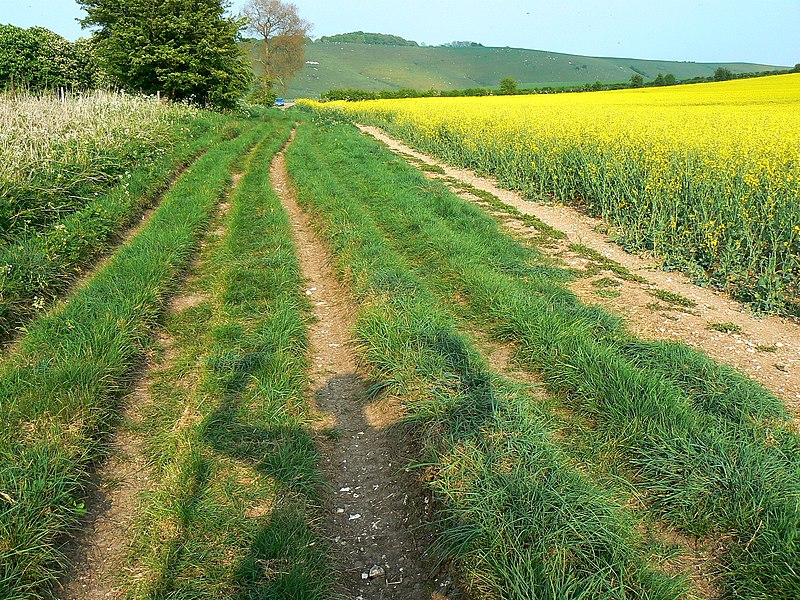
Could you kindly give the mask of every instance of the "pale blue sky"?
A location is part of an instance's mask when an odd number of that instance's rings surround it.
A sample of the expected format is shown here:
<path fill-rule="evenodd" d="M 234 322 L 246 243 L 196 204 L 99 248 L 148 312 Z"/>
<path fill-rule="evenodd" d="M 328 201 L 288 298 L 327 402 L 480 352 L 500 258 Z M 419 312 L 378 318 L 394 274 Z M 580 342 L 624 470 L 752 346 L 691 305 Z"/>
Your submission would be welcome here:
<path fill-rule="evenodd" d="M 295 0 L 301 16 L 315 24 L 311 34 L 318 36 L 358 30 L 390 33 L 430 44 L 459 40 L 477 41 L 485 45 L 520 47 L 577 54 L 705 62 L 739 61 L 792 66 L 800 60 L 800 0 L 660 0 L 657 5 L 639 0 L 604 0 L 596 2 L 571 0 Z M 74 0 L 0 0 L 0 23 L 10 23 L 23 27 L 42 25 L 70 39 L 87 35 L 75 21 L 83 14 Z M 245 0 L 234 0 L 235 11 Z"/>

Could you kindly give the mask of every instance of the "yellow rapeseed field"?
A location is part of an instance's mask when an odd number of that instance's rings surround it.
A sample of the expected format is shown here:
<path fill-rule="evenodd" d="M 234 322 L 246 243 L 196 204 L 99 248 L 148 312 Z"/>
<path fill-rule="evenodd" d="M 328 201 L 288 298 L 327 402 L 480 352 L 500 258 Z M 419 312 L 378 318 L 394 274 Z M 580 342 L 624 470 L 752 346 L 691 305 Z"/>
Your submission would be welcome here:
<path fill-rule="evenodd" d="M 472 98 L 433 98 L 313 104 L 313 108 L 381 126 L 417 147 L 453 163 L 496 175 L 502 183 L 534 197 L 549 196 L 559 201 L 579 205 L 617 226 L 620 242 L 630 249 L 655 251 L 670 266 L 683 268 L 695 277 L 729 289 L 740 298 L 768 311 L 797 312 L 800 271 L 800 73 L 716 83 L 591 93 Z"/>

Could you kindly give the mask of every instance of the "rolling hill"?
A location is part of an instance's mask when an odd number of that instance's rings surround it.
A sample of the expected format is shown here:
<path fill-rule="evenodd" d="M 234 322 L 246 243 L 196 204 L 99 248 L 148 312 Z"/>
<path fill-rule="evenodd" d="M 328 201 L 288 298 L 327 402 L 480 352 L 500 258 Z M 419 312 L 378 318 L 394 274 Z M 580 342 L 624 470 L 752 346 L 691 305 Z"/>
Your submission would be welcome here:
<path fill-rule="evenodd" d="M 511 76 L 523 87 L 558 85 L 577 85 L 599 81 L 607 83 L 628 81 L 636 72 L 649 81 L 660 74 L 672 73 L 677 79 L 712 76 L 718 67 L 724 67 L 735 73 L 773 70 L 785 67 L 747 63 L 700 63 L 583 56 L 536 50 L 490 47 L 429 47 L 322 41 L 310 42 L 306 43 L 306 66 L 284 92 L 287 97 L 316 97 L 331 89 L 353 88 L 373 91 L 404 88 L 427 89 L 461 89 L 475 87 L 497 87 L 503 77 Z M 248 42 L 248 51 L 256 71 L 261 70 L 256 59 L 261 56 L 261 42 Z"/>

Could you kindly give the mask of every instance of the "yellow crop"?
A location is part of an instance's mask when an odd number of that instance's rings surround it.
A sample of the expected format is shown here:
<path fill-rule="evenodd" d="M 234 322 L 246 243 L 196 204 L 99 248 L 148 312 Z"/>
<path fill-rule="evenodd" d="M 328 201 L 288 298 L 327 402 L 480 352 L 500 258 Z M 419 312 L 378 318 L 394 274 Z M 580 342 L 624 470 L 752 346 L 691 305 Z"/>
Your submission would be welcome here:
<path fill-rule="evenodd" d="M 798 279 L 800 275 L 800 73 L 717 83 L 590 93 L 472 98 L 431 98 L 356 102 L 311 103 L 315 109 L 378 125 L 421 149 L 453 163 L 494 174 L 505 185 L 520 189 L 533 198 L 547 195 L 565 203 L 577 203 L 619 227 L 625 247 L 656 251 L 670 265 L 688 269 L 692 275 L 711 281 L 766 310 L 798 311 Z"/>

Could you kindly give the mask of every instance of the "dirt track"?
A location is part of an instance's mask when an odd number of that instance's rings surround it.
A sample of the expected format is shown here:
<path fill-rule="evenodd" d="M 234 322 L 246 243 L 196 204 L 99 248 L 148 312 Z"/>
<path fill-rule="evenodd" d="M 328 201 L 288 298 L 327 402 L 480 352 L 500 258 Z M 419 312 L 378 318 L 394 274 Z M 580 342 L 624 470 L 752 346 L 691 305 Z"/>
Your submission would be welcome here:
<path fill-rule="evenodd" d="M 441 587 L 423 554 L 432 541 L 422 521 L 429 500 L 412 474 L 403 468 L 410 458 L 404 454 L 410 447 L 398 427 L 392 426 L 399 414 L 395 408 L 369 402 L 367 384 L 358 373 L 355 354 L 349 342 L 356 310 L 353 302 L 331 272 L 327 249 L 316 236 L 309 218 L 299 206 L 288 176 L 284 159 L 281 153 L 274 160 L 271 171 L 273 184 L 290 216 L 302 271 L 307 280 L 306 294 L 312 302 L 315 321 L 309 328 L 312 385 L 317 410 L 325 427 L 334 433 L 322 448 L 327 479 L 333 491 L 327 503 L 326 528 L 333 548 L 339 585 L 337 590 L 348 598 L 420 600 L 431 597 L 432 590 Z"/>
<path fill-rule="evenodd" d="M 606 309 L 623 316 L 632 332 L 643 338 L 680 341 L 697 348 L 719 361 L 737 368 L 751 376 L 782 399 L 796 415 L 800 415 L 800 320 L 775 317 L 758 318 L 741 305 L 724 294 L 694 285 L 684 274 L 660 271 L 655 261 L 627 253 L 597 230 L 603 225 L 600 220 L 588 217 L 569 207 L 537 203 L 526 199 L 518 193 L 500 188 L 493 179 L 477 176 L 474 172 L 452 167 L 414 150 L 377 128 L 358 125 L 361 130 L 386 144 L 390 149 L 444 169 L 445 176 L 467 183 L 480 190 L 491 193 L 504 203 L 530 215 L 567 234 L 567 240 L 551 248 L 540 248 L 574 267 L 584 267 L 586 260 L 568 249 L 570 244 L 578 243 L 589 247 L 646 279 L 648 284 L 617 280 L 620 296 L 613 298 L 599 298 L 591 280 L 581 279 L 574 284 L 573 290 L 585 302 L 602 304 Z M 657 288 L 677 293 L 695 302 L 696 306 L 685 311 L 676 310 L 656 301 L 650 292 Z M 532 238 L 535 232 L 518 220 L 508 217 L 503 220 L 514 235 Z M 725 333 L 708 329 L 709 324 L 733 323 L 741 329 L 741 333 Z M 459 195 L 480 205 L 480 199 L 462 190 L 454 189 Z M 427 173 L 432 178 L 438 178 L 435 173 Z"/>

